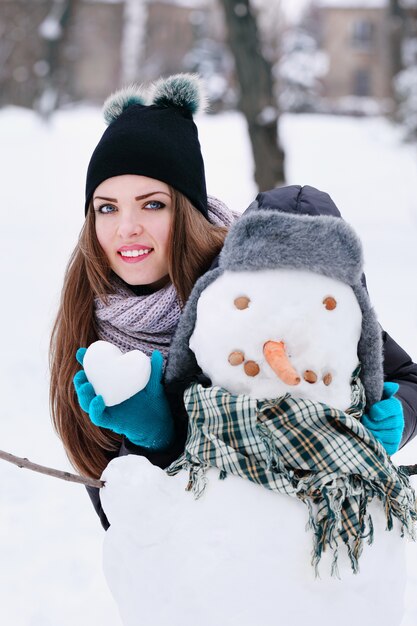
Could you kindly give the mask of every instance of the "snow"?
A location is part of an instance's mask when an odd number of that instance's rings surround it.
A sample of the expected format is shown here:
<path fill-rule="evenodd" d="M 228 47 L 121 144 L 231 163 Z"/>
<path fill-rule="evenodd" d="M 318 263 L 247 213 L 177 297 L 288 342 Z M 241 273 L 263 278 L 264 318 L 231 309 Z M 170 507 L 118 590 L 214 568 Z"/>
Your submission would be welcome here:
<path fill-rule="evenodd" d="M 120 4 L 125 2 L 125 0 L 86 0 L 87 2 L 92 4 L 96 3 L 109 4 Z"/>
<path fill-rule="evenodd" d="M 61 37 L 62 33 L 62 29 L 58 20 L 52 15 L 46 17 L 39 27 L 39 34 L 43 39 L 51 41 L 56 41 Z"/>
<path fill-rule="evenodd" d="M 329 8 L 362 8 L 366 9 L 373 8 L 387 8 L 387 0 L 315 0 L 315 5 L 317 6 Z"/>
<path fill-rule="evenodd" d="M 123 35 L 121 47 L 122 84 L 128 84 L 134 82 L 140 74 L 141 62 L 142 62 L 145 34 L 146 34 L 148 6 L 146 0 L 126 0 L 124 8 L 124 18 Z"/>
<path fill-rule="evenodd" d="M 395 90 L 400 103 L 398 110 L 398 118 L 401 119 L 404 130 L 405 136 L 411 139 L 415 139 L 417 135 L 417 65 L 414 64 L 401 71 L 395 76 L 394 85 Z M 416 54 L 416 49 L 413 53 Z"/>
<path fill-rule="evenodd" d="M 208 375 L 213 384 L 224 388 L 235 395 L 244 394 L 260 399 L 274 398 L 290 392 L 292 396 L 326 403 L 344 411 L 351 405 L 350 378 L 358 364 L 357 347 L 361 333 L 361 311 L 352 289 L 340 281 L 304 270 L 284 269 L 251 271 L 226 271 L 202 292 L 197 305 L 197 318 L 190 345 L 203 372 Z M 299 383 L 287 382 L 273 369 L 263 350 L 268 341 L 284 342 L 290 366 L 298 376 Z M 243 362 L 234 366 L 229 363 L 229 354 L 238 350 L 246 361 L 254 361 L 261 370 L 256 376 L 247 376 Z M 333 311 L 326 310 L 322 300 L 330 294 L 338 303 Z M 243 296 L 250 299 L 248 307 L 241 310 L 234 305 L 235 299 Z M 311 384 L 302 377 L 307 370 L 317 374 L 317 384 Z M 325 385 L 322 378 L 330 373 L 333 379 L 331 385 Z"/>
<path fill-rule="evenodd" d="M 311 0 L 281 0 L 281 8 L 286 19 L 289 23 L 298 24 L 304 13 L 309 7 L 311 3 Z M 259 5 L 271 4 L 269 0 L 257 0 Z"/>
<path fill-rule="evenodd" d="M 82 107 L 55 114 L 46 126 L 30 112 L 9 107 L 0 112 L 2 190 L 1 273 L 3 295 L 0 322 L 4 330 L 0 376 L 3 402 L 0 414 L 0 448 L 53 467 L 71 469 L 57 437 L 53 433 L 48 414 L 48 339 L 60 292 L 64 269 L 83 221 L 84 176 L 91 151 L 105 126 L 97 109 Z M 401 144 L 398 132 L 382 119 L 333 118 L 327 116 L 287 115 L 281 120 L 282 140 L 287 150 L 287 183 L 311 184 L 329 192 L 347 220 L 355 227 L 364 244 L 367 277 L 370 294 L 384 328 L 417 359 L 417 292 L 415 284 L 417 217 L 417 201 L 414 190 L 417 173 L 416 147 Z M 83 488 L 23 470 L 2 462 L 0 466 L 1 476 L 0 499 L 0 611 L 2 623 L 17 626 L 121 625 L 119 612 L 103 577 L 102 552 L 104 533 Z M 220 196 L 232 209 L 243 211 L 257 193 L 251 178 L 252 164 L 242 116 L 231 113 L 198 118 L 210 193 Z M 401 626 L 415 626 L 417 619 L 416 599 L 417 571 L 416 545 L 407 545 L 406 615 Z M 416 463 L 417 446 L 415 441 L 394 457 L 397 462 Z M 160 577 L 175 577 L 177 562 L 160 566 Z M 379 599 L 362 592 L 359 577 L 356 598 L 377 605 Z M 256 514 L 256 507 L 246 506 L 246 515 Z M 117 566 L 129 568 L 131 564 L 120 559 Z M 131 481 L 139 480 L 140 474 L 132 471 Z M 261 520 L 256 528 L 262 529 L 269 521 Z M 391 553 L 392 560 L 401 559 L 401 554 Z M 261 555 L 269 556 L 268 545 Z M 302 610 L 298 601 L 295 611 Z"/>
<path fill-rule="evenodd" d="M 102 395 L 105 406 L 115 406 L 130 398 L 144 388 L 148 382 L 151 374 L 151 362 L 149 357 L 140 350 L 132 350 L 124 354 L 114 345 L 105 341 L 96 341 L 90 345 L 84 355 L 83 366 L 87 379 L 94 389 L 96 395 Z"/>
<path fill-rule="evenodd" d="M 171 4 L 187 8 L 191 8 L 192 9 L 197 8 L 206 7 L 207 5 L 211 0 L 166 0 L 166 4 Z"/>
<path fill-rule="evenodd" d="M 380 510 L 374 506 L 375 540 L 372 547 L 364 546 L 360 575 L 351 575 L 345 552 L 340 549 L 341 580 L 329 577 L 331 560 L 326 553 L 320 564 L 320 578 L 316 579 L 310 561 L 312 542 L 311 531 L 306 533 L 307 508 L 300 501 L 275 493 L 232 475 L 219 482 L 217 470 L 209 470 L 206 493 L 197 501 L 185 489 L 189 474 L 183 471 L 171 478 L 143 458 L 128 456 L 112 462 L 104 473 L 107 484 L 103 491 L 102 501 L 112 523 L 104 541 L 104 568 L 108 582 L 118 602 L 125 626 L 188 625 L 211 626 L 218 624 L 241 626 L 272 623 L 275 615 L 279 616 L 279 623 L 294 626 L 305 623 L 327 626 L 337 624 L 341 626 L 376 624 L 383 626 L 400 626 L 405 575 L 405 553 L 398 529 L 386 534 Z M 383 585 L 379 575 L 381 564 L 385 565 L 386 577 Z"/>
<path fill-rule="evenodd" d="M 257 122 L 261 125 L 267 125 L 271 124 L 277 120 L 278 115 L 278 111 L 275 107 L 271 106 L 267 106 L 257 115 Z"/>

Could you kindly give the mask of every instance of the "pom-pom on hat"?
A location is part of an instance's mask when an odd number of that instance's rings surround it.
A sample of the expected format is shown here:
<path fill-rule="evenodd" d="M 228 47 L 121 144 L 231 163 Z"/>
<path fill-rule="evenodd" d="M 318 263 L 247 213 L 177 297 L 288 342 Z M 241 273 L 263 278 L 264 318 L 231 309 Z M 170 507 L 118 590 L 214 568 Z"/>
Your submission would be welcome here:
<path fill-rule="evenodd" d="M 87 170 L 85 209 L 86 214 L 95 189 L 105 180 L 112 177 L 127 174 L 141 175 L 163 181 L 180 192 L 207 218 L 207 197 L 204 166 L 196 125 L 193 120 L 193 115 L 204 109 L 205 103 L 202 84 L 197 75 L 187 74 L 177 74 L 157 81 L 147 89 L 132 84 L 110 96 L 105 103 L 103 111 L 105 120 L 108 125 L 93 153 Z"/>

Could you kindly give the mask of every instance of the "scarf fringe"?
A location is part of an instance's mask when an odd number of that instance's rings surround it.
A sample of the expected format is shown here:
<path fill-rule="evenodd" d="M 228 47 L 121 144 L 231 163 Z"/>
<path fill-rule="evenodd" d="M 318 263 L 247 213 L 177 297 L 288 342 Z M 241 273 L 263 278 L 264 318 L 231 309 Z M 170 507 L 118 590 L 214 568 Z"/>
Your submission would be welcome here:
<path fill-rule="evenodd" d="M 317 475 L 303 477 L 297 481 L 294 471 L 285 467 L 273 436 L 269 430 L 260 422 L 256 428 L 265 447 L 267 469 L 285 476 L 296 488 L 296 495 L 308 508 L 309 518 L 305 529 L 313 531 L 313 547 L 311 563 L 314 568 L 316 578 L 319 578 L 319 564 L 323 553 L 328 549 L 332 552 L 331 576 L 340 579 L 338 564 L 339 552 L 339 538 L 341 538 L 346 547 L 353 574 L 359 573 L 359 560 L 362 553 L 364 539 L 370 546 L 374 540 L 374 528 L 372 516 L 366 513 L 368 504 L 375 496 L 383 503 L 386 520 L 386 530 L 391 531 L 393 527 L 393 518 L 399 519 L 401 538 L 406 534 L 411 540 L 416 541 L 415 523 L 417 519 L 416 503 L 413 491 L 409 483 L 407 473 L 400 467 L 398 472 L 402 485 L 408 496 L 408 502 L 406 506 L 401 507 L 394 497 L 389 497 L 381 488 L 358 475 L 339 477 L 317 489 Z M 347 503 L 357 506 L 358 531 L 348 530 L 343 525 L 343 506 Z"/>
<path fill-rule="evenodd" d="M 207 471 L 210 465 L 201 463 L 201 464 L 194 463 L 186 458 L 186 454 L 183 454 L 165 470 L 169 476 L 176 475 L 181 470 L 185 470 L 189 472 L 189 479 L 185 490 L 192 493 L 195 499 L 199 499 L 203 494 L 207 485 Z M 223 479 L 227 476 L 225 471 L 223 476 L 221 471 L 219 478 Z"/>

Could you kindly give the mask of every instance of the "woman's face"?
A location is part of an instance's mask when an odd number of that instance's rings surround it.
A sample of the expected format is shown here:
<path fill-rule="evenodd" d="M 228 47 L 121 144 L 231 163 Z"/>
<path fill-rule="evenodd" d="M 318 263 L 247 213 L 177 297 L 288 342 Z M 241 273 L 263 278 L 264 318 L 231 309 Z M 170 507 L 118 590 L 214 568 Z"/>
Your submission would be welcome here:
<path fill-rule="evenodd" d="M 168 244 L 172 221 L 172 199 L 168 185 L 160 181 L 139 175 L 122 175 L 107 179 L 98 186 L 93 195 L 93 205 L 95 213 L 95 227 L 98 240 L 105 253 L 112 270 L 129 285 L 150 285 L 160 288 L 169 281 L 168 272 Z"/>

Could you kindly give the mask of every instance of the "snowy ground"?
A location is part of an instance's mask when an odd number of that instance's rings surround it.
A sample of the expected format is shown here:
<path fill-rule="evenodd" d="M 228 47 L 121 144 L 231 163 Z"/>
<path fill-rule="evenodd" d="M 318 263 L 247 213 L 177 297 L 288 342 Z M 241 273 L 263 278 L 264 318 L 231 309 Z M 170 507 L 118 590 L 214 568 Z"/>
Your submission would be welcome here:
<path fill-rule="evenodd" d="M 84 174 L 89 155 L 103 127 L 98 110 L 82 108 L 56 115 L 49 127 L 44 125 L 28 112 L 9 108 L 0 113 L 2 192 L 2 224 L 0 241 L 3 294 L 0 323 L 6 333 L 3 340 L 0 376 L 3 403 L 0 412 L 0 448 L 50 466 L 70 468 L 49 422 L 47 397 L 48 376 L 47 357 L 48 335 L 57 304 L 64 268 L 82 223 Z M 282 138 L 286 148 L 288 183 L 312 184 L 331 193 L 346 219 L 353 224 L 364 242 L 369 290 L 383 326 L 417 359 L 417 290 L 415 284 L 417 221 L 417 200 L 414 187 L 417 176 L 417 149 L 400 144 L 397 132 L 383 120 L 300 116 L 286 116 L 282 121 Z M 120 625 L 117 608 L 104 581 L 101 562 L 103 532 L 83 488 L 31 473 L 0 461 L 0 614 L 2 624 L 18 626 Z M 207 165 L 208 189 L 237 210 L 243 210 L 253 198 L 256 190 L 251 180 L 251 162 L 243 121 L 237 113 L 200 119 L 201 137 Z M 410 546 L 409 590 L 417 585 L 416 546 Z M 396 457 L 397 462 L 417 462 L 417 443 L 413 443 Z M 410 591 L 408 616 L 403 626 L 417 623 Z"/>

